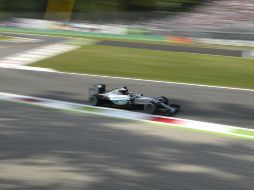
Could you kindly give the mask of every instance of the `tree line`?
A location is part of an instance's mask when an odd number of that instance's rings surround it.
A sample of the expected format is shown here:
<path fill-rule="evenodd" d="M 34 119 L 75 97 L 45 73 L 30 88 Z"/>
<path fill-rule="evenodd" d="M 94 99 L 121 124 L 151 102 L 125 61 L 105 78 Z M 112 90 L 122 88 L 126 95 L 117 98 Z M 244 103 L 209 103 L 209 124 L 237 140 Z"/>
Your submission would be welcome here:
<path fill-rule="evenodd" d="M 188 8 L 201 2 L 205 0 L 75 0 L 74 12 L 82 12 L 105 11 L 120 11 L 118 12 L 125 11 L 176 11 Z M 49 0 L 0 0 L 0 11 L 3 12 L 45 12 Z M 60 5 L 70 0 L 50 0 L 53 1 L 58 1 Z"/>

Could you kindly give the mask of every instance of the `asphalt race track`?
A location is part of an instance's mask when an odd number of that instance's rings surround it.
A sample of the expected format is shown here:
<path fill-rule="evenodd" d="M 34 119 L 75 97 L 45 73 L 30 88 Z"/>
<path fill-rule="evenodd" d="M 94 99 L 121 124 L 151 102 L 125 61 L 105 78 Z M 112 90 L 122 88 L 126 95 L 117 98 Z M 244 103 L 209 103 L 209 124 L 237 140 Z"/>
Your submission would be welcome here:
<path fill-rule="evenodd" d="M 117 189 L 125 190 L 130 189 L 161 190 L 165 189 L 190 190 L 252 190 L 254 185 L 253 178 L 254 173 L 253 168 L 253 142 L 235 138 L 223 137 L 214 135 L 158 126 L 151 126 L 147 124 L 133 123 L 129 121 L 82 115 L 39 108 L 31 106 L 6 102 L 0 102 L 0 172 L 0 189 L 21 190 L 33 189 L 50 190 L 94 190 Z"/>
<path fill-rule="evenodd" d="M 87 103 L 88 95 L 88 89 L 92 84 L 103 83 L 107 84 L 109 89 L 119 87 L 126 85 L 133 91 L 137 93 L 143 93 L 144 95 L 157 97 L 162 95 L 170 98 L 172 103 L 180 104 L 182 106 L 182 110 L 176 117 L 191 119 L 243 127 L 253 128 L 254 119 L 253 115 L 254 111 L 254 92 L 225 89 L 220 89 L 205 87 L 200 87 L 172 84 L 166 84 L 150 82 L 137 81 L 120 79 L 104 78 L 88 76 L 73 75 L 50 73 L 18 70 L 0 69 L 0 91 L 5 92 L 42 97 L 58 100 L 62 100 L 81 103 Z"/>
<path fill-rule="evenodd" d="M 181 52 L 194 53 L 201 54 L 218 55 L 225 56 L 242 57 L 242 51 L 238 50 L 214 49 L 216 48 L 206 48 L 192 47 L 176 45 L 165 45 L 151 44 L 141 43 L 125 42 L 113 41 L 105 40 L 97 43 L 97 45 L 115 46 L 119 47 L 136 48 L 140 48 L 144 49 L 155 50 L 170 51 Z"/>

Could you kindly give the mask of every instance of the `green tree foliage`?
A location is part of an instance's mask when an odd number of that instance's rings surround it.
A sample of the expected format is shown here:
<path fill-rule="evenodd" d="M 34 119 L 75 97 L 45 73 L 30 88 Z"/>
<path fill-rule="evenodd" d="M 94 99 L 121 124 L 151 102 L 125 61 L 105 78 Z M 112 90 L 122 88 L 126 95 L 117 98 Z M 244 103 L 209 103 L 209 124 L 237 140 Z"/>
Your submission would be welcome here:
<path fill-rule="evenodd" d="M 0 20 L 3 20 L 15 17 L 32 18 L 40 18 L 40 19 L 44 18 L 44 15 L 46 10 L 47 4 L 47 0 L 0 0 Z"/>
<path fill-rule="evenodd" d="M 76 0 L 75 7 L 76 11 L 108 11 L 151 11 L 158 10 L 156 11 L 162 10 L 167 11 L 165 10 L 179 9 L 193 5 L 201 2 L 203 0 Z M 47 4 L 48 0 L 0 0 L 0 11 L 15 12 L 40 12 L 45 11 Z"/>
<path fill-rule="evenodd" d="M 149 12 L 153 11 L 161 12 L 161 11 L 165 12 L 170 11 L 170 12 L 179 11 L 190 7 L 205 0 L 75 0 L 75 3 L 73 12 L 75 16 L 74 18 L 83 19 L 85 14 L 94 14 L 97 19 L 103 19 L 104 15 L 108 13 L 118 15 L 114 17 L 120 17 L 119 15 L 123 13 L 131 15 L 135 18 L 136 17 L 133 13 L 129 14 L 131 12 L 139 12 L 143 14 L 142 12 Z M 47 8 L 48 0 L 0 0 L 0 17 L 5 14 L 14 17 L 20 17 L 43 18 L 44 14 Z M 58 2 L 64 3 L 64 1 L 60 1 Z"/>
<path fill-rule="evenodd" d="M 0 11 L 7 12 L 44 12 L 46 8 L 47 2 L 47 0 L 0 0 Z"/>
<path fill-rule="evenodd" d="M 189 6 L 197 4 L 203 1 L 201 0 L 106 0 L 108 1 L 102 0 L 76 0 L 75 10 L 78 11 L 153 11 L 157 10 L 158 11 L 162 10 L 165 11 L 180 10 Z"/>

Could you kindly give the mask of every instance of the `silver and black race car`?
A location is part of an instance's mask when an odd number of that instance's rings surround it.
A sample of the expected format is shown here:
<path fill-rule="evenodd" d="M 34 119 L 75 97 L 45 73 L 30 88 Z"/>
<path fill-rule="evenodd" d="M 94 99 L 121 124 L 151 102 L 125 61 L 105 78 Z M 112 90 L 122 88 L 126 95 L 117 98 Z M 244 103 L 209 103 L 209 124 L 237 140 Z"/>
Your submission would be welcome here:
<path fill-rule="evenodd" d="M 93 86 L 93 87 L 89 89 L 89 103 L 94 106 L 106 106 L 122 108 L 135 109 L 142 108 L 146 113 L 151 114 L 161 114 L 161 113 L 170 115 L 174 114 L 180 110 L 180 106 L 175 104 L 169 104 L 169 100 L 165 97 L 161 97 L 157 98 L 143 96 L 143 94 L 134 94 L 133 92 L 129 92 L 128 88 L 127 87 L 123 87 L 107 91 L 106 90 L 106 85 L 104 84 L 98 84 Z"/>

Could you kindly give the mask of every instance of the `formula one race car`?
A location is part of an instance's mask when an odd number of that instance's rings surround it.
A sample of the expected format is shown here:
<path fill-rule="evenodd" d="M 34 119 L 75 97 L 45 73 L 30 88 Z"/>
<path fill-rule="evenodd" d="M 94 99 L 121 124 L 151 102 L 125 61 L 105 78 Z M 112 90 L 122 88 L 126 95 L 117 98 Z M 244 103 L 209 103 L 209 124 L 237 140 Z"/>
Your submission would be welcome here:
<path fill-rule="evenodd" d="M 104 84 L 98 84 L 93 86 L 93 87 L 89 89 L 89 103 L 94 106 L 106 106 L 122 108 L 134 109 L 143 108 L 146 113 L 151 114 L 166 114 L 170 115 L 174 114 L 180 110 L 180 106 L 178 105 L 173 104 L 169 104 L 169 100 L 165 97 L 162 97 L 164 96 L 158 98 L 148 97 L 143 96 L 143 94 L 134 94 L 133 92 L 129 92 L 128 88 L 126 87 L 119 88 L 108 91 L 106 91 L 106 85 Z"/>

